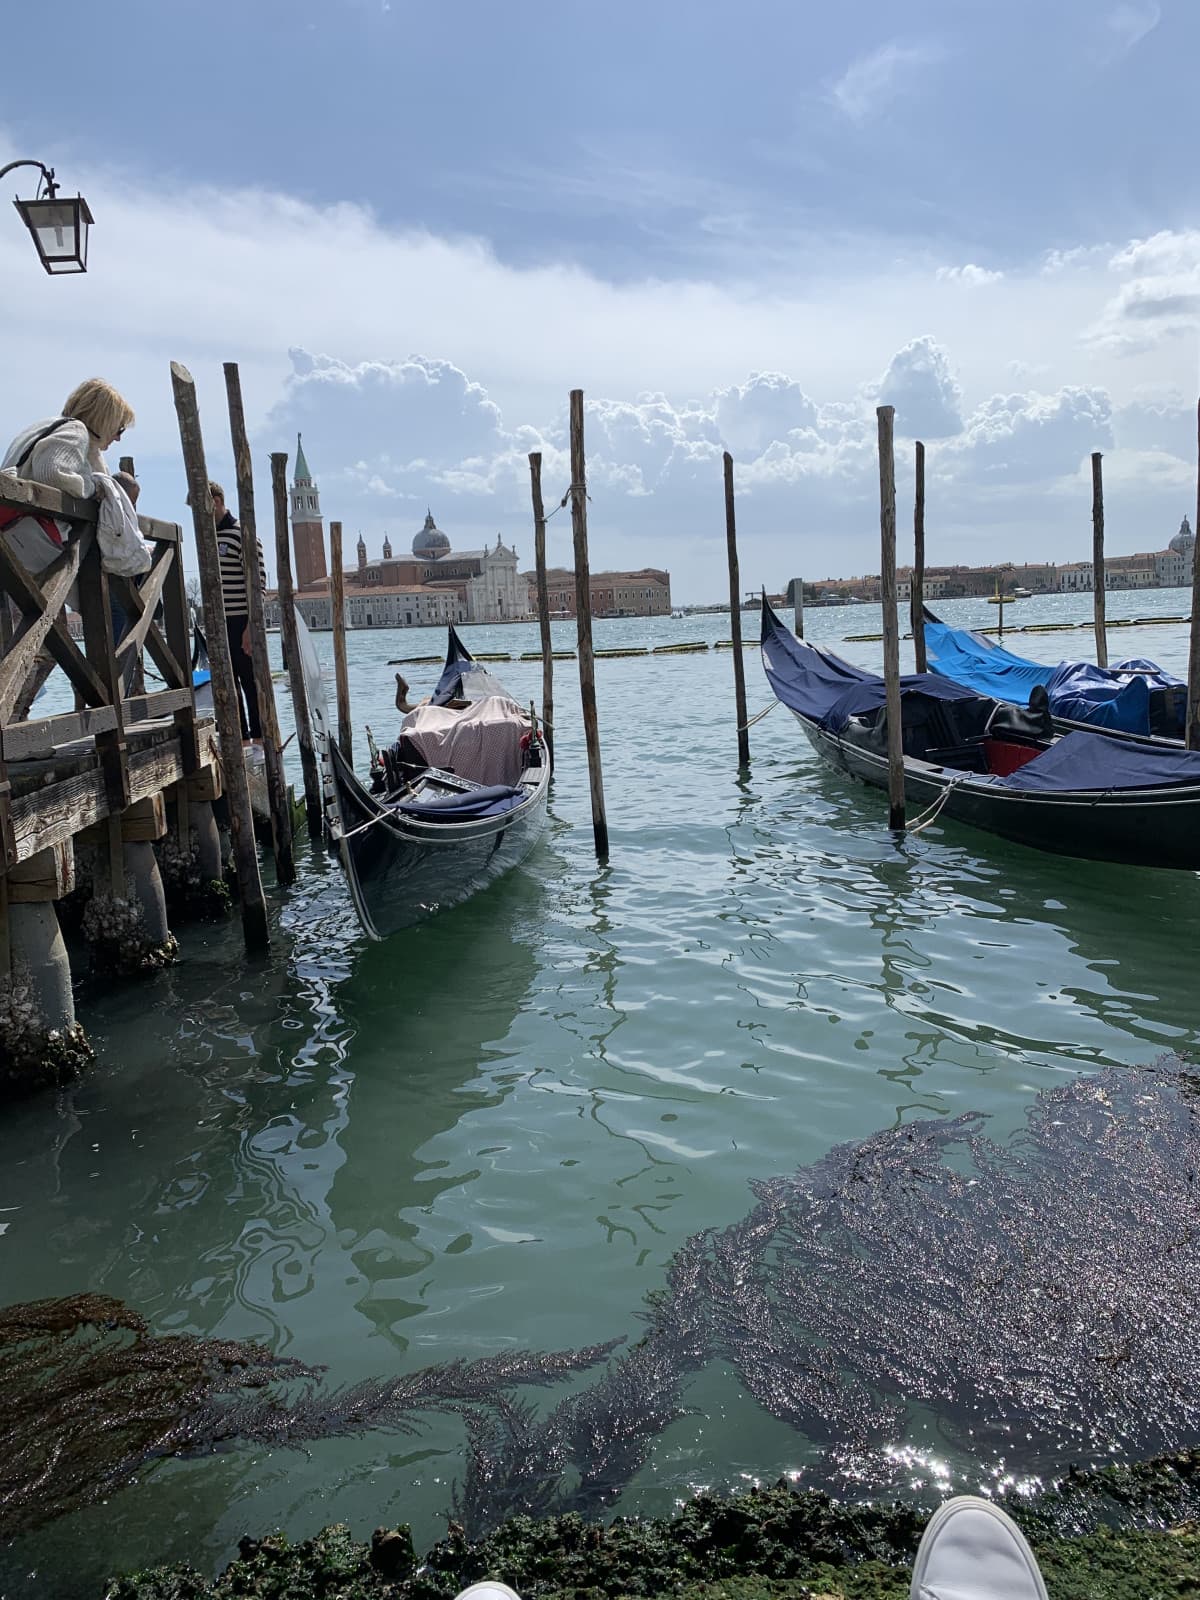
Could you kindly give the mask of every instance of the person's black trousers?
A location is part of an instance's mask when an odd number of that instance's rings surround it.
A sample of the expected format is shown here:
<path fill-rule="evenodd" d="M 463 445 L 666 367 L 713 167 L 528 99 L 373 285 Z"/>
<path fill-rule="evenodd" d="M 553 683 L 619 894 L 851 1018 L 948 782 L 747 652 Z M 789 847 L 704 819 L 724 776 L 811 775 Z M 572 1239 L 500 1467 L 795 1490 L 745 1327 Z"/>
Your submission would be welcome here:
<path fill-rule="evenodd" d="M 247 617 L 227 617 L 227 632 L 234 675 L 238 688 L 238 707 L 243 742 L 249 738 L 260 739 L 262 734 L 252 660 L 248 652 L 243 649 L 242 640 L 247 624 Z"/>

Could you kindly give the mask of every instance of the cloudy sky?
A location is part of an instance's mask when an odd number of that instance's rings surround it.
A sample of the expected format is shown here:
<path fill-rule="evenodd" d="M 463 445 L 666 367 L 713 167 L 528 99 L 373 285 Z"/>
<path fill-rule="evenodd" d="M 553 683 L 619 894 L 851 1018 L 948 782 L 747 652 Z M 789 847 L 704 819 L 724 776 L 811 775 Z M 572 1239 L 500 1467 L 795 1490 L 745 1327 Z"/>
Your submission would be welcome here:
<path fill-rule="evenodd" d="M 1193 108 L 1200 30 L 1197 0 L 915 0 L 906 6 L 647 0 L 592 6 L 480 0 L 121 0 L 105 9 L 59 0 L 51 31 L 37 7 L 6 18 L 6 59 L 31 65 L 0 98 L 0 160 L 36 155 L 87 196 L 96 218 L 87 278 L 45 279 L 14 213 L 0 220 L 0 434 L 55 411 L 77 378 L 99 372 L 123 388 L 139 416 L 123 447 L 135 453 L 147 511 L 182 519 L 183 485 L 167 363 L 182 359 L 197 379 L 213 472 L 231 477 L 220 362 L 239 360 L 265 508 L 267 451 L 293 448 L 300 427 L 327 513 L 376 552 L 385 531 L 406 548 L 429 506 L 459 549 L 502 537 L 532 561 L 527 451 L 544 451 L 547 499 L 565 490 L 567 391 L 586 390 L 592 566 L 665 565 L 678 600 L 718 598 L 725 583 L 721 449 L 737 460 L 741 565 L 746 585 L 878 570 L 878 499 L 874 406 L 895 404 L 901 457 L 900 528 L 910 527 L 912 438 L 927 441 L 930 560 L 1081 559 L 1090 552 L 1090 451 L 1104 450 L 1110 549 L 1160 549 L 1195 503 L 1196 398 L 1200 382 L 1200 236 Z M 567 515 L 551 524 L 551 558 L 570 562 Z"/>

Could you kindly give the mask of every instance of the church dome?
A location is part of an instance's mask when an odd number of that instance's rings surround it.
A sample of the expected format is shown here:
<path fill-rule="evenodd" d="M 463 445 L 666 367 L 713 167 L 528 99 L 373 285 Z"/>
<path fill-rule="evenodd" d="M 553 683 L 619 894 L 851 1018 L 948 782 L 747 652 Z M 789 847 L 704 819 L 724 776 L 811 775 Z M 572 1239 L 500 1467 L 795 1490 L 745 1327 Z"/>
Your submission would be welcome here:
<path fill-rule="evenodd" d="M 1189 555 L 1193 552 L 1195 545 L 1195 536 L 1190 527 L 1187 517 L 1185 515 L 1179 531 L 1170 541 L 1169 549 L 1183 555 Z"/>
<path fill-rule="evenodd" d="M 414 538 L 412 548 L 414 556 L 427 559 L 439 557 L 449 552 L 451 547 L 449 538 L 437 528 L 431 513 L 427 511 L 423 528 Z"/>

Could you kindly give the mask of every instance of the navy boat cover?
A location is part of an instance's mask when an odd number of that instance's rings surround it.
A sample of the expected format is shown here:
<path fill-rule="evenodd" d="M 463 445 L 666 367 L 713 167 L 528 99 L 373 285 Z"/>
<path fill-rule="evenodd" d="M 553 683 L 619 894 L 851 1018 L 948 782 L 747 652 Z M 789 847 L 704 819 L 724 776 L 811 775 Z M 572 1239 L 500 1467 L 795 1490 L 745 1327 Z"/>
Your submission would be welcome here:
<path fill-rule="evenodd" d="M 519 806 L 528 796 L 522 788 L 503 785 L 494 785 L 423 802 L 417 801 L 399 803 L 389 808 L 409 817 L 428 822 L 458 823 L 480 820 L 501 815 Z"/>
<path fill-rule="evenodd" d="M 1019 792 L 1037 793 L 1106 792 L 1200 785 L 1200 753 L 1162 745 L 1121 741 L 1083 730 L 1069 732 L 1016 771 L 1005 776 L 971 773 L 969 782 Z M 762 649 L 765 670 L 774 692 L 783 703 L 831 733 L 841 732 L 850 717 L 881 708 L 886 701 L 884 680 L 797 639 L 764 602 Z M 976 701 L 991 698 L 932 673 L 901 677 L 902 697 Z"/>
<path fill-rule="evenodd" d="M 1052 715 L 1132 733 L 1150 733 L 1151 691 L 1181 685 L 1181 681 L 1149 661 L 1135 657 L 1105 669 L 1083 662 L 1060 662 L 1057 666 L 1035 663 L 1014 654 L 984 636 L 971 631 L 951 628 L 926 611 L 925 634 L 929 664 L 939 673 L 984 695 L 1026 705 L 1031 691 L 1037 684 L 1046 687 Z"/>
<path fill-rule="evenodd" d="M 764 600 L 761 644 L 764 667 L 770 684 L 779 701 L 830 732 L 839 733 L 851 717 L 877 710 L 886 704 L 884 678 L 856 667 L 833 654 L 810 645 L 795 637 Z M 950 701 L 981 699 L 980 693 L 933 673 L 901 677 L 901 696 Z"/>
<path fill-rule="evenodd" d="M 1200 752 L 1114 740 L 1102 734 L 1076 730 L 1065 734 L 1037 757 L 1009 775 L 994 780 L 996 786 L 1026 792 L 1100 791 L 1104 792 L 1200 785 Z"/>

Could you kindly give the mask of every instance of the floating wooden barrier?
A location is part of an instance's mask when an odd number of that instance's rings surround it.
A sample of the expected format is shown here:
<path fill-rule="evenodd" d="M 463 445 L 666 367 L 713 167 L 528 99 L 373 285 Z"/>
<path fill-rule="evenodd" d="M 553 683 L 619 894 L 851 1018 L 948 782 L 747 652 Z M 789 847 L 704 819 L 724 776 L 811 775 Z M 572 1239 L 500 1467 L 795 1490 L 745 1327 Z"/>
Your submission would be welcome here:
<path fill-rule="evenodd" d="M 576 651 L 553 651 L 552 660 L 576 660 Z M 538 651 L 523 652 L 518 659 L 522 661 L 538 661 L 543 659 L 542 652 Z"/>
<path fill-rule="evenodd" d="M 723 649 L 731 649 L 735 648 L 734 641 L 730 640 L 719 640 L 714 643 L 713 648 L 718 650 Z M 756 639 L 746 639 L 741 641 L 741 648 L 746 649 L 754 649 L 759 648 L 760 641 Z"/>
<path fill-rule="evenodd" d="M 476 661 L 481 662 L 502 663 L 511 661 L 512 657 L 509 653 L 480 653 L 476 652 L 473 657 Z"/>
<path fill-rule="evenodd" d="M 439 664 L 443 658 L 435 655 L 427 656 L 400 658 L 393 658 L 388 661 L 388 666 L 403 665 L 416 665 Z"/>
<path fill-rule="evenodd" d="M 656 654 L 682 654 L 708 652 L 709 647 L 706 641 L 691 641 L 654 647 L 651 653 Z"/>
<path fill-rule="evenodd" d="M 651 651 L 646 647 L 617 647 L 619 648 L 597 649 L 593 652 L 595 659 L 614 659 L 648 655 Z"/>

